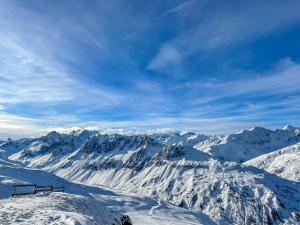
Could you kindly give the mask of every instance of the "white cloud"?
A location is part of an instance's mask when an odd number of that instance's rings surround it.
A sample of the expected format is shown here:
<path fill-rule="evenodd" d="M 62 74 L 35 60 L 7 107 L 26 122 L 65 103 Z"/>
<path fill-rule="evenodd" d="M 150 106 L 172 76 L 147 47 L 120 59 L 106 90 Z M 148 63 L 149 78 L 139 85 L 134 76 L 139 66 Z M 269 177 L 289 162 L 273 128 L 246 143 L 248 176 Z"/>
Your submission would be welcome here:
<path fill-rule="evenodd" d="M 173 65 L 171 64 L 180 64 L 181 60 L 181 56 L 180 54 L 175 47 L 170 44 L 164 44 L 161 48 L 157 54 L 150 63 L 149 62 L 148 68 L 152 70 L 156 70 L 160 71 L 160 70 L 165 68 L 166 65 L 171 66 Z"/>
<path fill-rule="evenodd" d="M 41 128 L 38 124 L 38 121 L 34 119 L 20 116 L 13 115 L 5 113 L 0 112 L 0 139 L 4 139 L 9 137 L 18 138 L 24 137 L 39 136 L 42 134 Z"/>
<path fill-rule="evenodd" d="M 167 116 L 163 117 L 159 116 L 146 119 L 138 120 L 109 121 L 94 121 L 86 123 L 77 124 L 81 129 L 98 130 L 104 133 L 119 133 L 124 134 L 147 133 L 161 133 L 174 131 L 187 130 L 195 131 L 200 133 L 209 134 L 215 134 L 237 132 L 243 129 L 251 128 L 255 126 L 271 126 L 267 122 L 263 123 L 261 122 L 259 123 L 236 118 L 236 117 L 203 118 L 199 118 L 199 116 L 190 114 L 191 115 L 185 115 L 175 117 Z M 62 130 L 69 131 L 74 130 L 70 127 L 66 127 L 62 128 L 52 128 L 58 130 Z"/>

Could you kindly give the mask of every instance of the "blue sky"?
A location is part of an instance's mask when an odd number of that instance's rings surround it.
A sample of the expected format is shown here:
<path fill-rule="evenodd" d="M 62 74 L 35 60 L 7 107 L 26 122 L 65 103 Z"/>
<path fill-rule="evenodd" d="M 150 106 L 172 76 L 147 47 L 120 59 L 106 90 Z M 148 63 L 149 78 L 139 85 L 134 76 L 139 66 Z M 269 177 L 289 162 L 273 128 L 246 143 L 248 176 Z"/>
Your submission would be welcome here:
<path fill-rule="evenodd" d="M 0 137 L 36 136 L 53 129 L 66 130 L 77 128 L 117 129 L 121 130 L 174 129 L 187 129 L 209 134 L 234 132 L 255 126 L 280 127 L 286 124 L 300 125 L 300 1 L 295 0 L 279 1 L 230 1 L 190 0 L 176 1 L 172 0 L 158 1 L 125 0 L 115 1 L 58 1 L 30 1 L 0 0 Z"/>

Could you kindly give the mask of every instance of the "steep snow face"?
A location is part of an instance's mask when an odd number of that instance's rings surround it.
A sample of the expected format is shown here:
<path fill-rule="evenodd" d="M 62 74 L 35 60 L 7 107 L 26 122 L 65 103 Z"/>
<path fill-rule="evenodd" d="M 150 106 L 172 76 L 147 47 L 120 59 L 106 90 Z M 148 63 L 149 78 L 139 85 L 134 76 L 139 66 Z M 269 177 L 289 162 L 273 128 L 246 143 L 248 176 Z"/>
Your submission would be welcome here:
<path fill-rule="evenodd" d="M 262 155 L 254 159 L 248 161 L 243 164 L 247 165 L 251 165 L 264 170 L 270 173 L 275 174 L 283 178 L 294 181 L 300 182 L 300 143 L 286 147 L 277 151 Z"/>
<path fill-rule="evenodd" d="M 265 174 L 247 167 L 241 167 L 233 163 L 223 164 L 215 161 L 201 162 L 178 161 L 157 165 L 151 165 L 139 173 L 131 177 L 125 182 L 112 181 L 112 185 L 118 188 L 129 190 L 135 190 L 146 195 L 154 196 L 182 207 L 205 213 L 218 224 L 228 223 L 231 224 L 278 224 L 282 223 L 293 224 L 299 223 L 300 209 L 299 203 L 300 201 L 299 184 L 290 182 L 286 182 L 278 177 Z M 88 183 L 101 183 L 104 175 L 100 173 L 85 181 Z M 116 175 L 120 178 L 129 173 L 125 170 Z M 104 185 L 109 185 L 109 181 L 105 181 Z"/>
<path fill-rule="evenodd" d="M 153 196 L 184 208 L 206 213 L 217 225 L 226 223 L 233 224 L 295 224 L 300 223 L 300 188 L 299 184 L 284 180 L 252 167 L 239 166 L 236 162 L 219 162 L 206 153 L 192 148 L 182 143 L 167 145 L 146 135 L 127 136 L 121 135 L 105 135 L 97 134 L 91 136 L 77 148 L 69 147 L 68 141 L 54 142 L 43 138 L 36 140 L 21 151 L 13 155 L 10 159 L 18 160 L 31 167 L 42 168 L 70 180 L 96 185 L 104 185 L 123 190 L 138 192 L 149 196 Z M 47 144 L 46 148 L 41 146 Z M 251 134 L 252 130 L 247 132 Z"/>
<path fill-rule="evenodd" d="M 221 160 L 230 161 L 243 162 L 256 157 L 262 154 L 265 154 L 278 149 L 294 144 L 300 141 L 300 129 L 288 126 L 283 129 L 271 130 L 259 127 L 254 128 L 250 130 L 245 130 L 241 132 L 236 134 L 232 134 L 225 136 L 214 136 L 196 145 L 195 148 L 199 150 L 209 154 L 214 157 Z"/>

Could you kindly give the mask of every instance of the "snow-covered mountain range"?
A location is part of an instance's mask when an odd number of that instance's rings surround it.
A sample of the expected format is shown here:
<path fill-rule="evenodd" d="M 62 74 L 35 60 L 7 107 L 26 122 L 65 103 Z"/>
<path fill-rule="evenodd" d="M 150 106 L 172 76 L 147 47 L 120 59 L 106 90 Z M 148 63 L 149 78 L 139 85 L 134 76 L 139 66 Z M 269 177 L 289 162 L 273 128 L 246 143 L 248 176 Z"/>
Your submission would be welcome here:
<path fill-rule="evenodd" d="M 225 136 L 206 136 L 189 132 L 185 133 L 173 133 L 141 135 L 102 134 L 96 131 L 79 130 L 67 134 L 52 132 L 40 138 L 6 142 L 0 145 L 3 157 L 7 157 L 11 160 L 19 162 L 26 166 L 45 170 L 71 181 L 80 182 L 91 185 L 103 185 L 117 189 L 136 192 L 168 202 L 186 209 L 204 213 L 213 221 L 218 224 L 295 224 L 300 223 L 300 184 L 286 180 L 253 167 L 251 163 L 239 164 L 240 163 L 266 153 L 300 142 L 300 129 L 289 126 L 275 131 L 262 128 L 256 128 Z"/>
<path fill-rule="evenodd" d="M 263 154 L 271 152 L 287 146 L 300 142 L 300 128 L 295 128 L 289 125 L 283 128 L 284 129 L 271 130 L 260 127 L 256 127 L 252 129 L 248 130 L 244 130 L 238 133 L 224 136 L 213 136 L 206 140 L 196 145 L 195 148 L 199 150 L 209 154 L 216 158 L 221 160 L 234 161 L 241 163 Z"/>

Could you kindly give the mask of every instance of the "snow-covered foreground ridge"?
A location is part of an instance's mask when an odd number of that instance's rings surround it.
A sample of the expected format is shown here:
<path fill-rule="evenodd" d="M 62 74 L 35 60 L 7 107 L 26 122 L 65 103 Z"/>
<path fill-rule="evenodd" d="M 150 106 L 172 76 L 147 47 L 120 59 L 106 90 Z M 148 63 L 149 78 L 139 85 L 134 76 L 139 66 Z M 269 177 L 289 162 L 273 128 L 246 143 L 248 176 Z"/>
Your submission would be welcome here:
<path fill-rule="evenodd" d="M 27 169 L 12 163 L 0 159 L 0 224 L 60 224 L 79 224 L 86 225 L 90 224 L 107 225 L 131 225 L 129 217 L 121 213 L 117 210 L 112 209 L 98 201 L 94 197 L 90 196 L 91 193 L 98 194 L 107 194 L 106 191 L 99 189 L 92 190 L 91 188 L 69 182 L 54 175 L 49 174 L 44 171 Z M 23 197 L 12 198 L 11 196 L 13 183 L 29 184 L 36 183 L 40 185 L 53 185 L 65 187 L 66 193 L 39 194 Z M 25 190 L 22 191 L 29 192 L 32 190 Z"/>
<path fill-rule="evenodd" d="M 298 142 L 300 141 L 299 129 L 291 127 L 274 131 L 262 128 L 257 128 L 226 136 L 217 136 L 209 137 L 192 133 L 177 133 L 127 136 L 116 134 L 101 134 L 95 131 L 75 131 L 69 134 L 62 134 L 55 132 L 51 132 L 47 135 L 36 139 L 7 142 L 0 146 L 4 156 L 12 155 L 8 158 L 21 162 L 26 166 L 43 169 L 70 180 L 95 185 L 104 185 L 119 189 L 132 191 L 155 197 L 190 210 L 204 213 L 213 221 L 218 224 L 300 224 L 300 188 L 299 183 L 285 180 L 255 168 L 242 165 L 238 163 Z M 229 160 L 233 162 L 224 161 Z"/>

